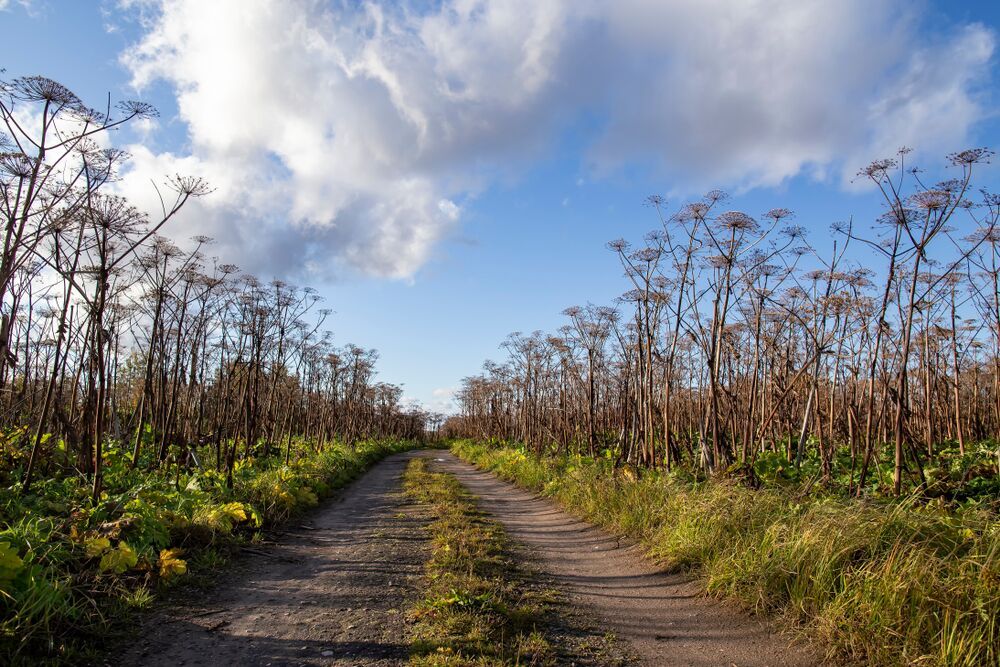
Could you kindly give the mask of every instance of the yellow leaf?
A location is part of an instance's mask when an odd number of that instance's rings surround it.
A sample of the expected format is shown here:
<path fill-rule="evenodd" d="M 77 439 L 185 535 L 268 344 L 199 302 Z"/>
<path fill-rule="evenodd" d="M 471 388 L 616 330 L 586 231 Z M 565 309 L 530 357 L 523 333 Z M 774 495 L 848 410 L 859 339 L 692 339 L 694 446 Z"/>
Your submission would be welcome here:
<path fill-rule="evenodd" d="M 203 524 L 214 530 L 228 534 L 235 524 L 247 520 L 247 513 L 242 503 L 234 502 L 218 506 L 201 507 L 195 514 L 194 519 L 195 523 Z"/>
<path fill-rule="evenodd" d="M 221 510 L 228 517 L 237 521 L 245 521 L 247 518 L 246 512 L 244 506 L 238 502 L 233 502 L 222 506 Z"/>
<path fill-rule="evenodd" d="M 110 540 L 105 537 L 95 537 L 83 540 L 86 552 L 89 557 L 95 557 L 100 555 L 111 548 Z"/>
<path fill-rule="evenodd" d="M 169 578 L 173 576 L 182 575 L 186 573 L 186 561 L 178 557 L 184 553 L 183 549 L 177 548 L 161 550 L 159 560 L 159 575 L 164 578 Z"/>
<path fill-rule="evenodd" d="M 138 560 L 136 552 L 125 542 L 121 542 L 116 549 L 110 550 L 102 556 L 99 566 L 101 571 L 110 571 L 120 575 L 137 564 Z"/>

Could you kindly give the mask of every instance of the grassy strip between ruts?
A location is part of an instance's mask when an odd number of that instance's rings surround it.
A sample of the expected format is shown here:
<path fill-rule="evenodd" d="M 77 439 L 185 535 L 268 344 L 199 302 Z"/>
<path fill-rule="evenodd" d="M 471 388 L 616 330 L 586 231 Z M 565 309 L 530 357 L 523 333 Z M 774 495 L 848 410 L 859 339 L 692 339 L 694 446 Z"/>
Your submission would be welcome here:
<path fill-rule="evenodd" d="M 410 664 L 423 666 L 454 665 L 538 665 L 555 664 L 555 651 L 540 629 L 548 601 L 545 597 L 521 585 L 524 577 L 510 558 L 505 535 L 498 523 L 486 519 L 475 506 L 473 499 L 453 475 L 429 471 L 426 459 L 417 458 L 410 462 L 404 476 L 404 488 L 407 495 L 417 501 L 429 504 L 434 518 L 431 524 L 432 554 L 425 567 L 426 574 L 420 600 L 410 609 L 415 622 Z"/>
<path fill-rule="evenodd" d="M 230 489 L 221 474 L 213 470 L 131 469 L 115 451 L 109 452 L 105 494 L 94 504 L 84 481 L 74 478 L 38 483 L 30 496 L 18 495 L 15 487 L 0 489 L 0 663 L 11 664 L 79 663 L 97 661 L 99 648 L 110 634 L 128 630 L 124 623 L 130 611 L 148 606 L 156 593 L 178 581 L 188 580 L 193 572 L 207 572 L 225 565 L 229 549 L 260 537 L 260 529 L 276 526 L 312 507 L 389 454 L 414 448 L 415 442 L 364 442 L 351 446 L 336 444 L 306 454 L 286 465 L 281 457 L 239 461 Z"/>
<path fill-rule="evenodd" d="M 759 611 L 777 614 L 780 623 L 801 627 L 830 651 L 831 657 L 877 665 L 1000 665 L 1000 525 L 992 512 L 963 511 L 910 501 L 875 502 L 778 490 L 752 490 L 727 481 L 683 482 L 657 472 L 628 477 L 613 470 L 610 462 L 577 457 L 537 458 L 519 448 L 457 441 L 451 450 L 461 457 L 527 489 L 554 498 L 567 509 L 610 530 L 642 540 L 652 556 L 671 567 L 689 568 L 702 576 L 710 593 L 736 598 Z"/>

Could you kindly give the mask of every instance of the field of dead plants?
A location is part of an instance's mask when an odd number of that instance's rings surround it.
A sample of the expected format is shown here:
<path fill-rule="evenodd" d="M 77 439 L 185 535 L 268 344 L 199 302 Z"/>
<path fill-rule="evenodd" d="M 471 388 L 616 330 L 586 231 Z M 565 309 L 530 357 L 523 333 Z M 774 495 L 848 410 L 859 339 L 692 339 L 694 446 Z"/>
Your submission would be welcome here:
<path fill-rule="evenodd" d="M 400 408 L 400 388 L 374 380 L 377 352 L 352 345 L 334 348 L 323 326 L 325 315 L 315 291 L 275 281 L 268 284 L 211 254 L 211 238 L 198 237 L 183 251 L 160 233 L 192 197 L 208 196 L 212 187 L 196 178 L 176 174 L 155 185 L 163 204 L 162 214 L 153 220 L 113 191 L 117 173 L 130 156 L 107 145 L 114 128 L 156 115 L 146 103 L 125 102 L 100 110 L 89 107 L 63 85 L 39 76 L 0 82 L 0 194 L 5 233 L 0 261 L 0 408 L 3 418 L 0 439 L 0 654 L 8 658 L 71 658 L 78 649 L 87 650 L 127 609 L 147 607 L 158 587 L 224 559 L 226 549 L 310 507 L 377 460 L 423 434 L 425 414 Z"/>
<path fill-rule="evenodd" d="M 498 516 L 422 454 L 404 472 L 379 461 L 445 436 L 457 455 L 600 526 L 608 540 L 636 540 L 659 567 L 687 574 L 711 595 L 728 598 L 809 642 L 829 660 L 871 664 L 1000 665 L 1000 200 L 976 181 L 994 154 L 981 147 L 946 156 L 947 180 L 929 184 L 904 151 L 859 171 L 884 201 L 877 224 L 837 223 L 817 236 L 782 207 L 758 215 L 732 210 L 719 190 L 672 210 L 659 195 L 647 200 L 658 226 L 640 241 L 611 240 L 609 260 L 621 263 L 625 292 L 612 304 L 571 307 L 557 332 L 512 333 L 501 346 L 508 357 L 463 380 L 456 413 L 446 420 L 403 403 L 401 387 L 377 380 L 375 350 L 332 343 L 321 298 L 311 289 L 258 278 L 212 254 L 212 239 L 200 235 L 182 248 L 167 238 L 170 223 L 193 198 L 212 196 L 211 183 L 177 174 L 152 185 L 163 208 L 152 218 L 118 194 L 114 184 L 129 155 L 109 145 L 116 128 L 156 116 L 154 107 L 129 101 L 94 109 L 50 78 L 26 77 L 0 81 L 0 206 L 5 222 L 0 278 L 0 659 L 20 664 L 98 662 L 103 641 L 137 631 L 133 612 L 150 609 L 171 587 L 237 566 L 241 550 L 266 555 L 286 527 L 376 465 L 380 483 L 366 499 L 363 476 L 348 491 L 354 526 L 368 526 L 370 506 L 380 508 L 379 526 L 392 524 L 389 509 L 418 505 L 427 519 L 393 531 L 393 546 L 428 556 L 422 581 L 411 589 L 351 592 L 360 599 L 324 613 L 363 613 L 368 628 L 380 625 L 364 596 L 379 595 L 387 615 L 405 613 L 406 645 L 385 648 L 373 634 L 327 649 L 324 627 L 311 625 L 301 664 L 332 664 L 355 657 L 409 654 L 413 664 L 628 663 L 612 637 L 560 619 L 567 605 L 585 614 L 587 604 L 527 585 L 535 570 L 518 567 Z M 231 609 L 234 618 L 192 631 L 213 633 L 239 626 L 225 640 L 245 651 L 254 631 L 250 611 Z M 257 660 L 286 659 L 298 634 L 251 655 Z M 344 547 L 386 545 L 384 527 Z M 363 562 L 327 557 L 307 556 L 333 569 Z"/>

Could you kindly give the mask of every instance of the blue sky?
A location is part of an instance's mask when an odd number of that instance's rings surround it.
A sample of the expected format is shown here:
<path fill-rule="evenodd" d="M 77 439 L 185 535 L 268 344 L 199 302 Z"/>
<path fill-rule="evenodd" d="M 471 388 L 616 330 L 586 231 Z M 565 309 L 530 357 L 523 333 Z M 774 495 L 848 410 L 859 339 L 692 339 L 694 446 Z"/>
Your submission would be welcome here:
<path fill-rule="evenodd" d="M 635 240 L 658 223 L 645 195 L 663 192 L 674 205 L 715 186 L 735 194 L 730 206 L 756 215 L 777 205 L 792 208 L 816 246 L 828 241 L 828 224 L 851 217 L 865 225 L 879 212 L 878 199 L 849 178 L 859 167 L 903 144 L 914 147 L 919 163 L 942 174 L 946 152 L 997 142 L 996 56 L 1000 3 L 993 1 L 943 2 L 762 0 L 758 2 L 553 0 L 545 3 L 472 0 L 396 3 L 145 0 L 88 2 L 0 0 L 6 75 L 42 74 L 62 82 L 95 107 L 105 99 L 142 97 L 162 111 L 157 125 L 123 131 L 114 140 L 135 154 L 135 167 L 121 187 L 141 204 L 149 201 L 148 179 L 179 170 L 206 176 L 219 189 L 172 230 L 181 239 L 201 232 L 220 239 L 215 253 L 263 277 L 277 276 L 317 288 L 335 312 L 329 322 L 337 340 L 379 349 L 381 378 L 404 385 L 406 395 L 438 409 L 464 376 L 475 373 L 509 332 L 560 327 L 564 307 L 587 302 L 609 303 L 626 288 L 617 261 L 603 245 L 617 236 Z"/>

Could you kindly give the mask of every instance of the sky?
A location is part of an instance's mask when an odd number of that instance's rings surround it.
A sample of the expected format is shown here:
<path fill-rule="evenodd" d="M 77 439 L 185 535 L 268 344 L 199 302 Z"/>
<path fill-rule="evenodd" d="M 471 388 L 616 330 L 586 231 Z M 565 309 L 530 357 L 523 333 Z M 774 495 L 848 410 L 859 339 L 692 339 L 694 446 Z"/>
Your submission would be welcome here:
<path fill-rule="evenodd" d="M 860 167 L 905 145 L 915 149 L 910 160 L 947 176 L 945 154 L 973 146 L 996 146 L 1000 1 L 991 0 L 433 0 L 388 2 L 333 0 L 0 0 L 0 66 L 8 77 L 39 74 L 58 80 L 98 109 L 110 98 L 148 100 L 161 111 L 158 119 L 118 131 L 112 140 L 133 155 L 118 189 L 142 207 L 155 207 L 154 183 L 174 173 L 205 177 L 215 192 L 187 207 L 164 233 L 182 242 L 200 233 L 217 239 L 210 252 L 264 279 L 278 277 L 320 291 L 334 340 L 380 350 L 380 379 L 402 385 L 406 398 L 445 412 L 462 378 L 476 373 L 510 332 L 559 328 L 565 307 L 587 303 L 610 304 L 627 286 L 607 241 L 621 237 L 638 241 L 659 223 L 644 198 L 661 193 L 672 209 L 712 188 L 732 193 L 731 207 L 756 215 L 777 206 L 791 208 L 818 248 L 829 238 L 829 224 L 850 218 L 868 225 L 880 211 L 877 196 L 854 176 Z"/>

